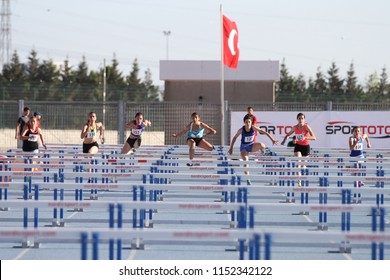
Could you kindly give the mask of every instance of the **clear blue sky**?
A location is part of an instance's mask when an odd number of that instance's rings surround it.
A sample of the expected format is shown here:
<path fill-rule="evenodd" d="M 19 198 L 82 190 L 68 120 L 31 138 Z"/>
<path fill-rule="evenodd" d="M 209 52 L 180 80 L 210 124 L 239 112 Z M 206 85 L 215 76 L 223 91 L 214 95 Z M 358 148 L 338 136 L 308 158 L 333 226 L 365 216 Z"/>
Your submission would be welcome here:
<path fill-rule="evenodd" d="M 390 0 L 330 0 L 324 1 L 302 0 L 219 0 L 21 0 L 11 0 L 12 49 L 17 50 L 22 62 L 27 62 L 27 58 L 33 47 L 37 52 L 40 59 L 51 59 L 55 62 L 63 62 L 67 57 L 75 68 L 85 55 L 90 69 L 96 70 L 103 65 L 104 58 L 109 65 L 115 53 L 125 76 L 130 72 L 133 60 L 137 57 L 141 70 L 141 79 L 147 67 L 152 71 L 152 76 L 156 84 L 163 84 L 159 79 L 159 61 L 166 59 L 166 37 L 162 32 L 170 30 L 169 43 L 169 60 L 220 60 L 220 3 L 225 15 L 237 22 L 240 36 L 240 60 L 285 60 L 290 73 L 295 76 L 302 73 L 306 79 L 314 77 L 319 66 L 325 74 L 333 60 L 340 69 L 340 76 L 345 77 L 349 66 L 352 61 L 360 83 L 364 83 L 369 75 L 375 72 L 380 73 L 385 66 L 390 74 L 390 16 Z"/>

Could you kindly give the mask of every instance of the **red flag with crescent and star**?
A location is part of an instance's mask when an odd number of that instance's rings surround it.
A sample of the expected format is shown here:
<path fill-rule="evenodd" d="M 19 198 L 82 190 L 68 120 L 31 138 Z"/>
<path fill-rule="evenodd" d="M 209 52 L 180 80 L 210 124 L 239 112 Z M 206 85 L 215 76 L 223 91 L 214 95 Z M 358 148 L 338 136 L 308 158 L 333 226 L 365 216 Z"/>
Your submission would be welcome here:
<path fill-rule="evenodd" d="M 223 58 L 223 63 L 230 68 L 232 68 L 236 69 L 238 65 L 239 55 L 239 50 L 238 29 L 236 23 L 232 21 L 225 16 L 223 14 L 223 53 L 224 51 Z"/>

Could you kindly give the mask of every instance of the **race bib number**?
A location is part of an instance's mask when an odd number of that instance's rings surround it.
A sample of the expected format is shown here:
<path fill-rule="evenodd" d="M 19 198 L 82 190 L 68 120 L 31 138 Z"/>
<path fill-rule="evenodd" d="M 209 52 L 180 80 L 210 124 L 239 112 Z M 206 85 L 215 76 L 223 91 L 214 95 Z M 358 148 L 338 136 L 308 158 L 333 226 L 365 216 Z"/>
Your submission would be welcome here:
<path fill-rule="evenodd" d="M 142 134 L 142 130 L 140 129 L 132 129 L 131 133 L 136 136 L 138 136 Z"/>
<path fill-rule="evenodd" d="M 87 138 L 95 138 L 96 136 L 96 132 L 87 132 Z"/>
<path fill-rule="evenodd" d="M 304 136 L 304 134 L 297 134 L 296 136 L 296 140 L 301 141 L 299 140 L 303 140 Z"/>
<path fill-rule="evenodd" d="M 253 142 L 254 140 L 254 136 L 247 136 L 244 138 L 244 142 L 248 143 L 249 142 Z"/>
<path fill-rule="evenodd" d="M 356 144 L 356 145 L 354 149 L 355 150 L 363 150 L 363 143 L 360 143 Z"/>
<path fill-rule="evenodd" d="M 39 141 L 38 140 L 38 135 L 30 135 L 28 141 L 35 142 Z"/>

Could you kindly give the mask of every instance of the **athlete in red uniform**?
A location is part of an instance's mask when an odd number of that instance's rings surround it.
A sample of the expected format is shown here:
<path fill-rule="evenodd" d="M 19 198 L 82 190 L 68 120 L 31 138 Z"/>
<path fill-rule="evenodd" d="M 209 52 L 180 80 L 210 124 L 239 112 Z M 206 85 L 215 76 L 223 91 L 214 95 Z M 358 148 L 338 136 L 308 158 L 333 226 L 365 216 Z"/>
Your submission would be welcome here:
<path fill-rule="evenodd" d="M 295 139 L 293 140 L 294 148 L 294 155 L 298 157 L 307 157 L 310 153 L 310 147 L 309 140 L 316 140 L 316 136 L 309 125 L 305 123 L 305 116 L 302 112 L 297 115 L 298 124 L 293 126 L 292 128 L 286 135 L 280 145 L 284 145 L 285 141 L 294 133 Z M 298 181 L 298 186 L 301 186 L 301 180 Z M 305 167 L 298 165 L 297 168 Z"/>
<path fill-rule="evenodd" d="M 286 135 L 280 145 L 284 145 L 285 141 L 294 133 L 295 139 L 293 142 L 294 146 L 294 155 L 300 157 L 305 157 L 309 155 L 310 153 L 310 147 L 309 140 L 316 140 L 316 137 L 314 133 L 309 125 L 305 123 L 305 116 L 302 112 L 297 115 L 298 124 L 293 126 L 292 128 Z"/>

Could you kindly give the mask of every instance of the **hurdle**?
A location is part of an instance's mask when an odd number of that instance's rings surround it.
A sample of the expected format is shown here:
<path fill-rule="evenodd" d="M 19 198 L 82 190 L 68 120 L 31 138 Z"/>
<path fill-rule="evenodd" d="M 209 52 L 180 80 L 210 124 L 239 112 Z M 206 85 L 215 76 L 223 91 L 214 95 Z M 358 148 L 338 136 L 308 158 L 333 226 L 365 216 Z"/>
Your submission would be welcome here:
<path fill-rule="evenodd" d="M 117 203 L 118 215 L 117 222 L 120 229 L 123 225 L 123 211 L 128 208 L 133 215 L 133 228 L 144 228 L 146 224 L 145 219 L 145 208 L 172 209 L 189 210 L 191 211 L 195 209 L 198 211 L 207 210 L 224 210 L 231 209 L 244 211 L 243 205 L 235 204 L 237 205 L 229 204 L 220 204 L 212 203 L 214 204 L 200 203 L 175 203 L 153 204 L 151 205 L 143 203 L 131 202 L 122 202 Z M 113 229 L 114 223 L 114 215 L 113 210 L 115 207 L 113 203 L 99 202 L 95 201 L 90 203 L 84 202 L 54 201 L 38 201 L 37 200 L 24 202 L 16 201 L 9 201 L 2 203 L 8 207 L 24 207 L 24 218 L 23 220 L 24 228 L 27 228 L 27 221 L 28 215 L 27 208 L 34 208 L 34 228 L 38 228 L 38 208 L 47 207 L 56 208 L 60 207 L 62 208 L 66 207 L 89 208 L 109 208 L 109 227 Z M 38 248 L 40 243 L 35 242 L 32 246 L 30 242 L 23 242 L 22 247 L 31 247 Z M 132 248 L 142 249 L 143 245 L 139 240 L 132 242 Z M 139 210 L 139 225 L 137 222 L 137 210 Z M 238 225 L 241 227 L 245 221 L 239 221 Z M 245 217 L 245 215 L 243 214 L 238 217 Z"/>
<path fill-rule="evenodd" d="M 111 184 L 107 183 L 101 184 L 93 183 L 95 184 L 71 184 L 68 183 L 64 184 L 58 184 L 58 187 L 63 188 L 67 187 L 68 190 L 72 189 L 78 191 L 85 189 L 104 189 L 109 190 L 118 189 L 122 187 L 126 188 L 126 185 L 118 184 Z M 386 191 L 382 192 L 375 190 L 370 191 L 363 191 L 363 193 L 372 193 L 376 192 L 378 196 L 380 192 L 383 197 L 383 193 L 387 193 Z M 326 225 L 326 213 L 321 213 L 320 214 L 320 222 L 322 224 L 321 215 L 324 214 L 324 222 Z M 50 188 L 50 184 L 46 184 L 47 186 L 43 183 L 39 185 L 43 188 Z M 76 192 L 76 200 L 82 200 L 82 194 L 78 197 Z M 321 201 L 321 194 L 327 195 L 327 193 L 322 191 L 321 192 L 317 191 L 320 193 L 320 203 Z M 304 193 L 313 193 L 313 188 L 312 188 Z M 307 188 L 303 188 L 298 192 L 303 192 Z M 156 182 L 152 176 L 151 178 L 151 182 Z M 252 188 L 252 192 L 256 191 L 256 189 Z M 145 182 L 145 178 L 143 175 L 143 182 Z M 19 175 L 26 175 L 23 172 Z M 210 178 L 209 176 L 205 176 L 206 179 Z M 167 188 L 167 185 L 164 185 L 163 188 Z M 221 177 L 216 177 L 212 176 L 212 178 L 219 178 Z M 230 177 L 233 182 L 235 180 Z M 325 182 L 328 178 L 324 178 Z M 295 188 L 291 188 L 292 192 Z M 239 189 L 235 189 L 236 192 Z M 235 202 L 232 199 L 231 202 Z M 324 230 L 325 226 L 322 226 Z M 290 189 L 285 188 L 289 191 Z M 356 178 L 352 179 L 355 180 Z M 321 183 L 321 177 L 320 180 Z M 236 181 L 239 182 L 239 180 Z M 165 175 L 167 174 L 162 174 Z M 181 174 L 184 175 L 186 174 Z M 329 189 L 332 190 L 334 189 Z"/>
<path fill-rule="evenodd" d="M 287 157 L 282 161 L 283 156 L 261 157 L 256 161 L 243 162 L 229 159 L 217 153 L 205 153 L 208 157 L 199 157 L 194 162 L 198 161 L 200 165 L 186 166 L 188 153 L 178 151 L 157 155 L 157 149 L 145 153 L 145 159 L 141 157 L 141 148 L 138 158 L 134 156 L 122 157 L 108 150 L 92 159 L 85 158 L 77 153 L 66 152 L 47 158 L 38 158 L 42 163 L 33 165 L 44 171 L 18 173 L 2 173 L 1 177 L 10 179 L 10 184 L 0 188 L 8 191 L 12 190 L 12 196 L 23 193 L 25 185 L 31 186 L 31 192 L 26 203 L 45 202 L 41 197 L 57 190 L 64 195 L 62 200 L 57 200 L 57 209 L 85 207 L 86 213 L 94 213 L 83 203 L 108 202 L 112 203 L 95 209 L 104 209 L 109 213 L 105 219 L 111 229 L 121 229 L 117 223 L 130 223 L 133 230 L 147 231 L 159 231 L 154 225 L 165 225 L 170 222 L 161 220 L 160 224 L 153 214 L 168 208 L 175 212 L 179 210 L 172 205 L 166 208 L 158 208 L 153 204 L 165 204 L 169 198 L 177 198 L 179 203 L 187 203 L 193 197 L 221 198 L 208 205 L 226 204 L 226 208 L 216 210 L 225 213 L 240 210 L 230 208 L 230 204 L 241 204 L 245 210 L 239 213 L 236 219 L 244 221 L 241 215 L 245 216 L 247 230 L 263 227 L 254 215 L 261 215 L 263 211 L 272 213 L 275 209 L 318 213 L 322 217 L 317 224 L 317 231 L 332 234 L 333 228 L 328 229 L 327 213 L 337 213 L 341 218 L 341 227 L 337 228 L 341 235 L 354 234 L 358 232 L 349 214 L 358 213 L 369 213 L 369 217 L 374 216 L 372 208 L 378 211 L 377 217 L 382 218 L 381 211 L 388 211 L 385 207 L 388 181 L 387 172 L 388 160 L 383 158 L 368 159 L 356 168 L 340 155 L 326 157 L 314 157 L 304 164 L 308 167 L 304 170 L 295 167 L 296 159 Z M 249 251 L 252 259 L 255 244 L 265 244 L 267 239 L 269 249 L 279 242 L 277 235 L 267 235 L 257 232 L 256 238 L 252 236 L 236 241 L 240 250 Z M 102 193 L 102 201 L 95 201 L 91 195 L 88 202 L 81 193 L 78 198 L 67 196 L 67 192 L 74 192 L 77 188 L 85 192 L 94 189 Z M 363 242 L 380 251 L 374 256 L 379 259 L 383 258 L 387 240 L 373 238 L 375 246 L 366 240 Z M 122 209 L 118 209 L 116 196 L 127 199 L 126 203 L 143 203 L 143 208 L 137 208 L 136 219 L 132 218 L 133 208 L 125 204 L 121 205 Z M 301 194 L 301 203 L 280 203 L 279 197 L 284 197 L 287 192 Z M 243 164 L 250 164 L 250 176 L 254 178 L 255 184 L 249 187 L 243 184 Z M 102 238 L 96 230 L 97 238 L 93 242 L 92 233 L 88 232 L 87 244 L 110 242 L 117 237 Z M 141 236 L 135 241 L 130 241 L 133 249 L 140 249 L 149 241 Z M 25 166 L 17 158 L 7 161 L 12 172 Z M 269 194 L 270 201 L 279 199 L 267 208 L 257 208 L 260 201 L 263 207 L 263 194 Z M 359 203 L 353 203 L 352 197 L 357 191 L 365 199 Z M 354 182 L 360 180 L 371 187 L 354 188 Z M 64 224 L 57 229 L 61 231 L 68 222 L 67 217 L 57 221 Z M 47 206 L 28 206 L 29 209 L 47 209 L 52 208 Z M 95 167 L 94 172 L 82 172 L 88 167 Z M 341 248 L 345 239 L 340 237 L 337 245 Z M 240 230 L 237 220 L 237 226 L 228 228 L 231 231 Z M 296 183 L 301 178 L 303 182 L 303 187 L 297 187 Z M 225 198 L 224 193 L 233 194 L 234 198 Z M 287 223 L 277 228 L 275 232 L 283 230 Z M 360 173 L 360 176 L 350 176 L 345 173 Z M 203 202 L 196 207 L 206 207 L 207 202 Z M 338 204 L 328 204 L 329 200 L 334 200 Z M 82 212 L 79 217 L 89 217 Z M 24 177 L 30 178 L 28 182 L 24 182 Z M 338 211 L 332 209 L 341 205 Z M 11 202 L 8 198 L 0 200 Z M 36 200 L 36 189 L 38 193 L 38 200 Z M 149 203 L 146 199 L 149 191 Z M 302 193 L 305 199 L 302 205 Z M 270 185 L 273 180 L 277 185 Z M 226 223 L 232 222 L 230 217 Z M 194 205 L 193 210 L 199 211 Z M 301 176 L 295 176 L 299 171 Z M 367 224 L 361 224 L 365 229 Z M 65 203 L 72 203 L 65 207 Z M 10 210 L 15 210 L 13 205 Z"/>
<path fill-rule="evenodd" d="M 88 202 L 76 201 L 40 200 L 19 201 L 17 200 L 8 200 L 6 201 L 0 201 L 0 206 L 4 207 L 23 208 L 23 227 L 28 228 L 28 213 L 27 209 L 34 209 L 34 221 L 33 219 L 34 228 L 38 228 L 38 209 L 44 207 L 53 209 L 58 208 L 67 208 L 106 209 L 110 213 L 107 219 L 109 226 L 113 225 L 113 220 L 114 216 L 112 206 L 113 204 L 118 210 L 118 227 L 122 227 L 123 223 L 123 212 L 127 209 L 132 215 L 132 228 L 141 228 L 148 227 L 150 220 L 146 216 L 146 209 L 165 209 L 185 211 L 225 211 L 232 210 L 237 211 L 237 228 L 246 228 L 246 208 L 244 203 L 212 203 L 200 202 L 196 203 L 182 202 L 164 202 L 134 201 L 118 201 L 114 203 L 110 202 L 92 201 Z"/>
<path fill-rule="evenodd" d="M 47 243 L 72 242 L 80 244 L 80 259 L 84 260 L 88 259 L 88 245 L 92 244 L 91 253 L 92 259 L 96 260 L 100 258 L 99 251 L 101 242 L 102 243 L 118 240 L 125 242 L 131 242 L 131 240 L 142 238 L 146 241 L 157 241 L 164 242 L 175 239 L 177 244 L 185 244 L 188 242 L 195 244 L 200 241 L 209 241 L 205 244 L 217 244 L 222 241 L 227 240 L 240 244 L 239 259 L 243 261 L 245 252 L 244 245 L 249 245 L 248 254 L 248 259 L 255 260 L 261 259 L 261 252 L 263 251 L 263 259 L 268 260 L 272 259 L 272 247 L 292 245 L 293 246 L 329 245 L 333 244 L 334 240 L 345 240 L 352 244 L 361 244 L 368 247 L 373 243 L 383 244 L 383 253 L 386 246 L 384 244 L 390 241 L 390 234 L 386 233 L 382 231 L 346 233 L 340 232 L 330 232 L 325 235 L 317 232 L 311 232 L 295 230 L 276 230 L 272 229 L 252 230 L 210 230 L 206 231 L 198 230 L 138 230 L 122 228 L 101 229 L 63 229 L 59 230 L 47 229 L 29 229 L 9 228 L 7 229 L 0 229 L 0 242 Z M 122 259 L 122 243 L 117 241 L 117 250 L 115 255 L 115 246 L 110 246 L 108 259 Z M 384 259 L 384 254 L 381 252 L 378 259 Z M 377 259 L 376 255 L 371 257 L 373 260 Z M 376 254 L 377 250 L 371 252 Z"/>
<path fill-rule="evenodd" d="M 230 244 L 239 244 L 238 240 L 255 240 L 252 244 L 252 252 L 247 256 L 251 259 L 260 259 L 260 246 L 259 237 L 261 232 L 250 231 L 212 230 L 205 231 L 199 230 L 155 230 L 151 231 L 126 229 L 122 228 L 114 229 L 82 229 L 84 230 L 70 229 L 53 230 L 47 229 L 21 230 L 17 228 L 0 229 L 0 242 L 5 242 L 42 243 L 52 243 L 67 242 L 80 243 L 81 250 L 80 259 L 84 260 L 88 259 L 88 245 L 92 243 L 92 250 L 91 254 L 93 260 L 99 260 L 99 247 L 101 243 L 105 242 L 109 243 L 109 254 L 108 259 L 112 260 L 117 259 L 122 259 L 122 242 L 131 242 L 132 240 L 142 238 L 149 241 L 156 241 L 165 242 L 175 240 L 180 244 L 188 244 L 188 242 L 195 244 L 226 244 L 226 240 L 230 240 Z M 239 253 L 239 259 L 244 260 L 244 247 L 242 244 Z M 117 243 L 117 250 L 115 255 L 115 245 L 111 246 L 116 239 Z"/>

